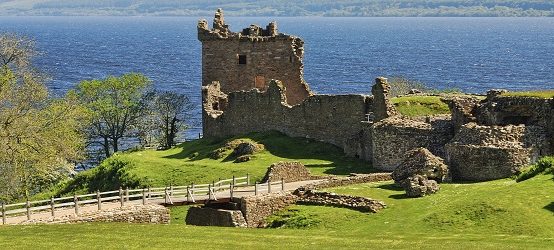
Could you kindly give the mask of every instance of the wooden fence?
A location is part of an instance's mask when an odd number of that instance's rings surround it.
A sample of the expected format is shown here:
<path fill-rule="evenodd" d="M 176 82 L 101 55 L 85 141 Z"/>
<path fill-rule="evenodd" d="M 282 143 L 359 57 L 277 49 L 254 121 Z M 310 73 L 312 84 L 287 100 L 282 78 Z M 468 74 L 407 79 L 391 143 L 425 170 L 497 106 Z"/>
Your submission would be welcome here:
<path fill-rule="evenodd" d="M 174 186 L 154 188 L 134 189 L 120 189 L 115 191 L 99 192 L 88 194 L 57 198 L 52 198 L 48 200 L 28 201 L 24 203 L 10 204 L 6 204 L 2 203 L 1 208 L 2 224 L 6 224 L 8 216 L 17 216 L 26 215 L 28 220 L 30 220 L 33 212 L 50 211 L 52 217 L 56 217 L 56 209 L 65 208 L 73 208 L 77 216 L 79 214 L 79 210 L 82 205 L 93 204 L 97 204 L 97 209 L 101 211 L 103 202 L 119 202 L 122 208 L 126 202 L 141 200 L 144 206 L 151 200 L 159 200 L 159 203 L 173 204 L 173 198 L 186 198 L 187 203 L 194 203 L 197 199 L 212 200 L 217 200 L 216 193 L 222 191 L 229 190 L 229 198 L 233 198 L 235 193 L 246 192 L 253 192 L 257 195 L 263 192 L 271 193 L 274 190 L 284 190 L 285 182 L 282 180 L 277 182 L 257 183 L 250 185 L 250 179 L 248 174 L 245 176 L 222 180 L 208 184 L 196 184 L 192 183 L 186 186 Z M 239 187 L 245 187 L 238 190 Z"/>

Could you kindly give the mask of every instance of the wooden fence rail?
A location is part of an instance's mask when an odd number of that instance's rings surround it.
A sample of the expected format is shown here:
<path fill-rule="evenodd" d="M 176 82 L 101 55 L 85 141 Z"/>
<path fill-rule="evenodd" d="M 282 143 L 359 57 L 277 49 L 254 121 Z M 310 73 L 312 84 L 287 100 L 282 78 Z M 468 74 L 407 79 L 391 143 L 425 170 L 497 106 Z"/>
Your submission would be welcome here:
<path fill-rule="evenodd" d="M 115 202 L 119 201 L 121 207 L 131 201 L 141 200 L 144 206 L 150 199 L 162 199 L 165 204 L 173 204 L 173 199 L 177 197 L 184 198 L 185 196 L 187 202 L 195 202 L 195 196 L 203 195 L 207 195 L 209 200 L 218 200 L 216 193 L 222 191 L 229 190 L 229 197 L 232 199 L 236 193 L 247 192 L 253 193 L 257 195 L 260 193 L 270 193 L 274 190 L 284 190 L 285 183 L 283 180 L 275 182 L 259 183 L 250 184 L 250 177 L 247 173 L 247 176 L 221 180 L 207 184 L 196 184 L 192 183 L 186 186 L 178 186 L 160 187 L 137 189 L 121 189 L 112 191 L 102 192 L 98 191 L 94 193 L 81 195 L 74 195 L 70 197 L 51 198 L 47 200 L 29 201 L 23 203 L 9 204 L 1 203 L 1 208 L 2 224 L 6 224 L 6 221 L 9 216 L 17 216 L 26 215 L 28 220 L 30 220 L 33 212 L 44 211 L 50 211 L 53 218 L 56 214 L 56 209 L 63 208 L 73 208 L 76 215 L 80 214 L 80 207 L 89 204 L 97 204 L 97 210 L 102 210 L 102 202 Z M 242 188 L 237 191 L 236 188 Z"/>

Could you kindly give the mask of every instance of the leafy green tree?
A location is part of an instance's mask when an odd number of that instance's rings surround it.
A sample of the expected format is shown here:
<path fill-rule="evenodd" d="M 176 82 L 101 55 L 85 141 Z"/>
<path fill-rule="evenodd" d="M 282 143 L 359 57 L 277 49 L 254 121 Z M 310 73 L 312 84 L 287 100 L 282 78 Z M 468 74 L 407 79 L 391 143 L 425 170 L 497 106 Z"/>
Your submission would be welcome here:
<path fill-rule="evenodd" d="M 84 106 L 88 108 L 91 119 L 91 123 L 87 130 L 87 133 L 90 141 L 98 143 L 102 146 L 106 158 L 110 156 L 113 152 L 118 152 L 120 143 L 122 138 L 133 136 L 133 129 L 141 113 L 142 108 L 141 101 L 147 89 L 150 84 L 150 80 L 144 75 L 135 73 L 129 73 L 118 77 L 112 76 L 99 80 L 82 81 L 77 87 L 75 92 Z"/>
<path fill-rule="evenodd" d="M 84 144 L 81 133 L 81 129 L 86 116 L 76 99 L 72 96 L 62 99 L 56 99 L 50 98 L 42 76 L 32 69 L 29 61 L 35 53 L 30 39 L 20 37 L 12 34 L 0 35 L 0 58 L 2 62 L 0 66 L 0 193 L 4 198 L 17 198 L 23 195 L 27 196 L 36 191 L 72 170 L 72 162 L 82 159 Z"/>
<path fill-rule="evenodd" d="M 140 122 L 139 133 L 144 144 L 153 144 L 152 141 L 157 141 L 161 149 L 168 149 L 175 145 L 175 142 L 178 132 L 188 128 L 188 127 L 184 120 L 193 108 L 192 104 L 186 95 L 167 91 L 153 91 L 144 96 L 143 103 L 143 115 Z"/>

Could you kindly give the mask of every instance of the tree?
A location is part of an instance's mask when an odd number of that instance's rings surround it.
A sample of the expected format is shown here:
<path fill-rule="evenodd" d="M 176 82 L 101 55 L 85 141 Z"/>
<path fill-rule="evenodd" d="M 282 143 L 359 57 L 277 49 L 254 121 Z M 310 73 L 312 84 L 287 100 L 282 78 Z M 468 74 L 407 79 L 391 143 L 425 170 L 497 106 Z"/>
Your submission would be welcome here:
<path fill-rule="evenodd" d="M 52 182 L 56 178 L 70 171 L 72 162 L 82 159 L 84 143 L 80 132 L 86 115 L 72 96 L 62 99 L 54 99 L 49 97 L 47 88 L 44 82 L 44 78 L 31 67 L 30 60 L 35 53 L 30 39 L 11 34 L 0 36 L 0 59 L 3 63 L 0 67 L 0 193 L 4 198 L 16 198 L 22 195 L 28 196 L 34 191 L 39 191 L 43 184 Z"/>
<path fill-rule="evenodd" d="M 142 140 L 145 144 L 151 144 L 155 139 L 159 144 L 162 149 L 168 149 L 175 145 L 175 140 L 179 131 L 187 128 L 185 121 L 185 117 L 193 108 L 192 104 L 187 96 L 167 91 L 154 91 L 147 94 L 143 100 L 143 114 L 139 129 Z"/>
<path fill-rule="evenodd" d="M 102 146 L 106 158 L 110 156 L 112 152 L 118 152 L 120 140 L 125 137 L 132 136 L 133 129 L 141 113 L 142 108 L 141 101 L 150 83 L 149 79 L 143 75 L 135 73 L 129 73 L 119 77 L 112 76 L 99 80 L 82 81 L 77 87 L 75 91 L 82 104 L 88 108 L 91 119 L 91 123 L 87 130 L 89 140 L 99 144 Z"/>

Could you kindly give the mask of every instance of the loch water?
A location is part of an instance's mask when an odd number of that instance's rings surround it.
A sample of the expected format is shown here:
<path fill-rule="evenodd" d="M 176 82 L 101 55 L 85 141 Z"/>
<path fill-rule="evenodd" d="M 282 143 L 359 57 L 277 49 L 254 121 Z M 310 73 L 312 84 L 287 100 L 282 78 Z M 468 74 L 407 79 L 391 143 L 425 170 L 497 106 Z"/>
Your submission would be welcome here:
<path fill-rule="evenodd" d="M 490 88 L 501 88 L 515 90 L 554 89 L 554 18 L 335 18 L 313 17 L 225 17 L 234 32 L 254 23 L 264 26 L 275 19 L 281 32 L 301 36 L 305 42 L 305 78 L 315 92 L 324 94 L 369 93 L 372 80 L 378 76 L 403 76 L 423 82 L 432 87 L 442 89 L 455 88 L 472 93 L 483 93 Z M 187 133 L 190 138 L 201 132 L 200 109 L 201 62 L 201 46 L 196 37 L 197 17 L 0 17 L 0 32 L 14 32 L 34 38 L 41 55 L 35 59 L 35 65 L 50 76 L 49 86 L 53 95 L 62 95 L 80 81 L 131 72 L 141 72 L 153 80 L 155 88 L 188 94 L 197 107 L 189 121 L 194 127 Z"/>

